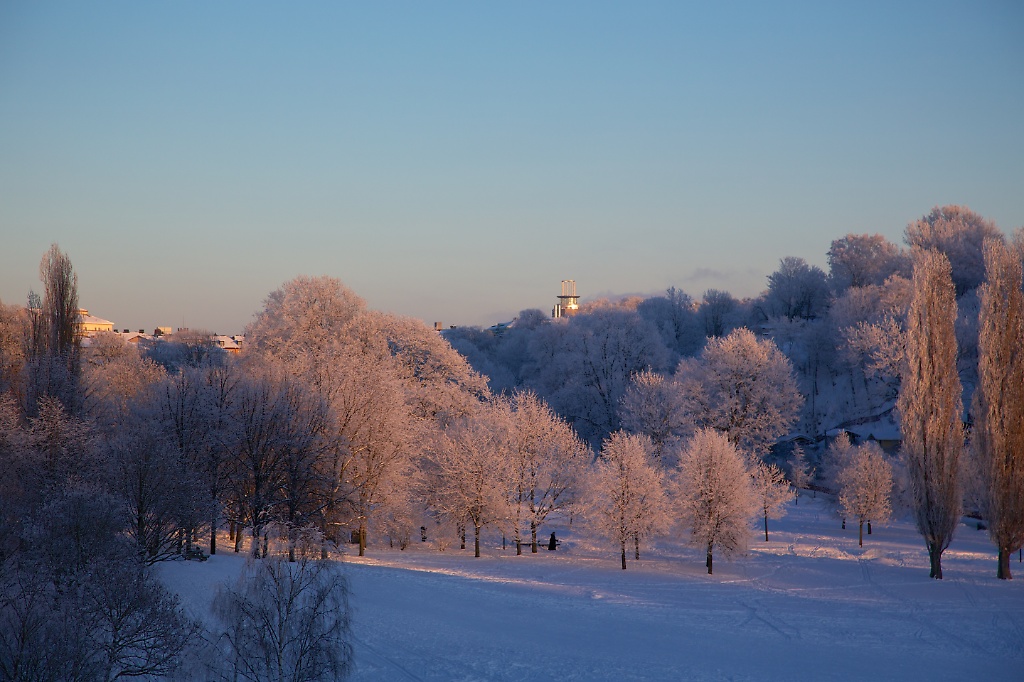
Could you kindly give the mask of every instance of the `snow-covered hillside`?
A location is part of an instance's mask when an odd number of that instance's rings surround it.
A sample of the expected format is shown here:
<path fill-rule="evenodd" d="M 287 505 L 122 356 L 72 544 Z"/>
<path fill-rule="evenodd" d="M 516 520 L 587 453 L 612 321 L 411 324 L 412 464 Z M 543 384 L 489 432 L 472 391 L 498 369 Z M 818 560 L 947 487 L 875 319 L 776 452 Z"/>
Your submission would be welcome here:
<path fill-rule="evenodd" d="M 352 592 L 356 680 L 988 680 L 1024 679 L 1024 580 L 1000 581 L 995 578 L 995 554 L 986 534 L 965 522 L 943 560 L 945 580 L 929 580 L 927 552 L 911 524 L 904 521 L 877 528 L 860 549 L 855 524 L 843 531 L 827 500 L 802 497 L 783 520 L 770 522 L 771 542 L 754 539 L 748 557 L 715 563 L 715 575 L 706 575 L 702 554 L 676 541 L 662 541 L 622 572 L 615 551 L 581 543 L 568 528 L 559 533 L 565 541 L 558 551 L 518 557 L 490 539 L 481 559 L 473 559 L 471 549 L 437 552 L 428 541 L 404 551 L 371 547 L 366 557 L 345 559 Z M 221 553 L 205 563 L 164 563 L 160 575 L 196 616 L 203 616 L 216 583 L 236 575 L 244 560 L 237 555 Z M 1024 579 L 1024 566 L 1015 559 L 1011 569 Z"/>

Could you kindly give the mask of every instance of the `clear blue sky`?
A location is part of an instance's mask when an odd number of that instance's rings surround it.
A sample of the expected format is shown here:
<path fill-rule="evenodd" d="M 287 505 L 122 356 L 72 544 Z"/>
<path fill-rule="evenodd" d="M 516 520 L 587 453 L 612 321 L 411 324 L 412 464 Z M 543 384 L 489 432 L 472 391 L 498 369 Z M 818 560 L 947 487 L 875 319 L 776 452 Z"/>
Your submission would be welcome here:
<path fill-rule="evenodd" d="M 268 293 L 298 274 L 337 276 L 375 308 L 451 324 L 492 324 L 528 307 L 551 308 L 562 278 L 576 278 L 580 295 L 661 291 L 673 285 L 696 296 L 709 287 L 754 296 L 783 256 L 800 256 L 825 268 L 829 241 L 849 232 L 880 232 L 899 242 L 905 225 L 940 204 L 965 204 L 1010 231 L 1024 222 L 1024 2 L 598 3 L 484 3 L 0 2 L 0 300 L 20 303 L 38 283 L 38 260 L 54 240 L 68 253 L 79 275 L 81 304 L 124 329 L 184 324 L 230 334 L 241 330 Z"/>

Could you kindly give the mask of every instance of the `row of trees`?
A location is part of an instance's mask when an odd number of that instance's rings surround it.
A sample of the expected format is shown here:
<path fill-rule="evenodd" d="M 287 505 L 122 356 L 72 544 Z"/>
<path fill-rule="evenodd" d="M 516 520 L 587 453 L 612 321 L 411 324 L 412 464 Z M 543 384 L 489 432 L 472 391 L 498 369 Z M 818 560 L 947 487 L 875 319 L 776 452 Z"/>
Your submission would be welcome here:
<path fill-rule="evenodd" d="M 373 537 L 404 545 L 422 527 L 447 536 L 473 534 L 476 547 L 485 528 L 506 533 L 521 553 L 553 519 L 568 519 L 612 542 L 624 565 L 628 549 L 638 558 L 642 540 L 679 527 L 706 551 L 709 572 L 714 552 L 740 549 L 756 517 L 766 524 L 789 494 L 772 446 L 798 429 L 813 435 L 850 420 L 849 409 L 898 410 L 904 433 L 904 454 L 893 462 L 867 446 L 813 458 L 838 496 L 844 517 L 879 523 L 887 517 L 894 468 L 906 471 L 916 517 L 937 577 L 966 495 L 987 518 L 999 552 L 999 576 L 1010 578 L 1008 557 L 1022 543 L 1021 385 L 1021 253 L 964 208 L 936 209 L 906 230 L 910 254 L 876 236 L 850 235 L 833 243 L 828 276 L 798 259 L 784 259 L 763 297 L 742 303 L 721 292 L 707 292 L 698 306 L 681 291 L 646 300 L 594 304 L 577 316 L 557 321 L 527 310 L 505 334 L 459 329 L 449 337 L 489 378 L 420 322 L 367 310 L 359 298 L 333 278 L 296 278 L 270 294 L 246 332 L 247 351 L 235 361 L 209 347 L 199 335 L 142 354 L 109 335 L 80 348 L 68 310 L 77 310 L 76 279 L 67 257 L 54 247 L 43 260 L 44 299 L 31 298 L 29 307 L 0 306 L 0 463 L 4 468 L 0 552 L 8 575 L 20 576 L 30 563 L 49 566 L 45 584 L 68 596 L 63 580 L 91 583 L 95 562 L 130 555 L 137 566 L 194 553 L 201 537 L 213 554 L 222 530 L 239 552 L 247 535 L 252 556 L 265 557 L 276 535 L 297 564 L 303 547 L 316 546 L 322 557 L 353 536 L 362 554 Z M 790 480 L 803 486 L 811 470 L 797 450 L 788 464 Z M 964 384 L 971 387 L 970 439 L 963 429 Z M 974 255 L 977 234 L 984 235 L 981 276 Z"/>

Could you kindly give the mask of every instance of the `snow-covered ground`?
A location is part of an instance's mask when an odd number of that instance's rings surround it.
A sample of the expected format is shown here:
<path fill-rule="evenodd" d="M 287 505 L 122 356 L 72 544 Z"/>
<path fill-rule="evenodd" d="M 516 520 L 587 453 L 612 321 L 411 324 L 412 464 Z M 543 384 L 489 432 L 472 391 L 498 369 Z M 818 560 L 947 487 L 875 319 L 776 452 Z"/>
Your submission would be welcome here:
<path fill-rule="evenodd" d="M 1024 563 L 1012 562 L 1018 581 L 995 579 L 995 556 L 986 534 L 964 523 L 943 559 L 944 581 L 929 580 L 927 554 L 911 523 L 899 522 L 877 529 L 859 549 L 855 524 L 843 531 L 825 500 L 803 497 L 784 520 L 770 522 L 770 543 L 754 537 L 749 555 L 729 561 L 716 556 L 714 576 L 707 576 L 702 554 L 676 541 L 662 541 L 622 572 L 614 553 L 579 541 L 566 529 L 559 551 L 520 555 L 489 545 L 480 560 L 457 548 L 439 552 L 422 543 L 405 551 L 371 548 L 366 558 L 346 557 L 346 570 L 351 583 L 356 680 L 1024 680 Z M 161 567 L 163 578 L 195 615 L 203 617 L 216 583 L 236 574 L 243 560 L 227 553 L 204 563 L 177 563 Z"/>

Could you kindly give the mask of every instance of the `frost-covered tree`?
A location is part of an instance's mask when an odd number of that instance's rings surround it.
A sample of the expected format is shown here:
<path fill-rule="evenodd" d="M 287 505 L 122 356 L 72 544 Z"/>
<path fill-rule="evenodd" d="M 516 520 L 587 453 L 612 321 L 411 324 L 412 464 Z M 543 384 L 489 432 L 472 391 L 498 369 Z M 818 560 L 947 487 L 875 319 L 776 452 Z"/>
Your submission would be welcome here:
<path fill-rule="evenodd" d="M 20 306 L 3 304 L 0 300 L 0 394 L 12 391 L 14 398 L 20 401 L 23 397 L 23 375 L 26 359 L 26 341 L 29 337 L 30 321 L 26 309 Z"/>
<path fill-rule="evenodd" d="M 716 549 L 728 556 L 746 548 L 751 532 L 751 520 L 758 511 L 757 501 L 744 457 L 723 433 L 710 429 L 698 429 L 682 454 L 678 474 L 678 490 L 676 498 L 681 521 L 689 531 L 690 542 L 706 552 L 706 566 L 709 574 L 713 573 L 713 556 Z"/>
<path fill-rule="evenodd" d="M 781 469 L 777 465 L 757 462 L 754 467 L 752 474 L 752 480 L 755 497 L 763 519 L 765 541 L 769 541 L 768 528 L 768 518 L 776 519 L 781 518 L 786 514 L 785 505 L 795 496 Z"/>
<path fill-rule="evenodd" d="M 768 277 L 768 289 L 766 297 L 766 305 L 772 317 L 781 316 L 791 320 L 798 319 L 813 319 L 823 313 L 828 304 L 829 296 L 827 277 L 819 267 L 808 265 L 804 259 L 795 257 L 786 257 L 781 260 L 779 268 Z"/>
<path fill-rule="evenodd" d="M 270 375 L 248 377 L 239 383 L 231 415 L 231 432 L 228 437 L 232 450 L 231 477 L 232 497 L 240 522 L 252 530 L 252 555 L 257 558 L 267 554 L 265 529 L 273 522 L 279 520 L 283 508 L 286 458 L 291 447 L 304 447 L 315 434 L 301 433 L 306 416 L 292 410 L 291 393 L 302 389 L 286 378 Z"/>
<path fill-rule="evenodd" d="M 430 440 L 433 430 L 469 413 L 486 394 L 486 383 L 441 336 L 415 320 L 365 310 L 365 303 L 336 279 L 299 277 L 288 282 L 268 297 L 262 310 L 247 330 L 247 358 L 275 366 L 311 388 L 328 407 L 329 423 L 325 424 L 326 442 L 315 471 L 321 482 L 321 499 L 316 516 L 325 537 L 335 540 L 338 527 L 354 527 L 360 540 L 360 554 L 365 552 L 369 526 L 376 517 L 396 518 L 389 504 L 406 498 L 412 463 L 410 443 Z"/>
<path fill-rule="evenodd" d="M 1005 240 L 1003 235 L 995 224 L 964 206 L 949 205 L 933 208 L 931 212 L 906 227 L 905 242 L 916 249 L 935 250 L 943 254 L 951 264 L 951 275 L 957 297 L 980 285 L 984 278 L 983 242 L 987 239 Z"/>
<path fill-rule="evenodd" d="M 891 513 L 891 495 L 893 484 L 892 469 L 876 442 L 867 442 L 853 449 L 852 454 L 839 473 L 839 505 L 843 516 L 857 519 L 859 523 L 859 545 L 863 547 L 863 530 L 865 522 L 883 523 L 888 520 Z"/>
<path fill-rule="evenodd" d="M 108 445 L 113 471 L 113 489 L 121 503 L 126 534 L 133 544 L 141 562 L 147 564 L 170 559 L 179 553 L 180 532 L 190 514 L 193 501 L 190 496 L 189 477 L 184 471 L 176 450 L 154 420 L 147 419 L 145 414 L 139 414 L 108 440 Z"/>
<path fill-rule="evenodd" d="M 189 515 L 183 519 L 186 551 L 191 548 L 192 532 L 203 526 L 209 526 L 209 552 L 216 555 L 217 530 L 222 514 L 222 506 L 227 500 L 229 466 L 238 462 L 232 459 L 236 453 L 234 438 L 237 434 L 232 401 L 240 376 L 232 364 L 193 368 L 187 367 L 170 375 L 157 385 L 149 407 L 154 419 L 160 423 L 165 435 L 176 451 L 182 469 L 181 478 L 194 479 L 195 485 L 191 487 Z M 238 521 L 236 513 L 231 520 Z"/>
<path fill-rule="evenodd" d="M 78 381 L 80 374 L 80 344 L 77 332 L 78 314 L 78 281 L 70 260 L 60 249 L 57 244 L 53 244 L 41 260 L 39 271 L 44 293 L 41 299 L 30 293 L 29 307 L 32 327 L 28 340 L 26 402 L 27 412 L 34 415 L 41 399 L 51 397 L 61 400 L 69 414 L 78 415 Z"/>
<path fill-rule="evenodd" d="M 704 332 L 707 337 L 720 337 L 731 331 L 732 316 L 738 306 L 738 302 L 729 292 L 713 289 L 709 289 L 703 293 L 702 299 L 697 314 L 703 325 Z"/>
<path fill-rule="evenodd" d="M 531 391 L 520 391 L 513 395 L 509 451 L 511 462 L 513 515 L 512 524 L 513 538 L 517 547 L 517 554 L 521 554 L 521 530 L 524 523 L 529 525 L 531 552 L 536 553 L 538 549 L 537 538 L 538 530 L 551 515 L 567 510 L 575 501 L 579 485 L 580 475 L 589 461 L 590 451 L 565 421 L 557 415 Z"/>
<path fill-rule="evenodd" d="M 222 365 L 228 361 L 228 353 L 216 343 L 213 333 L 203 329 L 180 329 L 173 334 L 161 336 L 144 351 L 146 359 L 159 365 L 170 372 L 175 372 L 188 368 L 202 368 Z"/>
<path fill-rule="evenodd" d="M 598 307 L 589 312 L 579 314 L 540 328 L 531 343 L 532 362 L 528 370 L 528 384 L 554 409 L 568 420 L 582 437 L 592 444 L 600 443 L 611 432 L 619 428 L 618 417 L 619 402 L 634 374 L 645 370 L 664 371 L 670 356 L 657 329 L 634 311 L 621 307 Z"/>
<path fill-rule="evenodd" d="M 638 303 L 636 310 L 640 317 L 654 325 L 660 333 L 664 344 L 672 355 L 671 364 L 675 364 L 680 357 L 694 355 L 705 342 L 701 322 L 696 318 L 692 297 L 672 286 L 665 295 L 648 298 Z"/>
<path fill-rule="evenodd" d="M 989 521 L 989 534 L 998 551 L 997 578 L 1011 579 L 1009 555 L 1024 544 L 1024 298 L 1021 260 L 1013 250 L 998 240 L 987 240 L 985 246 L 986 282 L 979 287 L 981 308 L 979 343 L 979 382 L 972 411 L 975 423 L 971 443 L 983 481 L 982 510 Z"/>
<path fill-rule="evenodd" d="M 347 580 L 332 562 L 310 560 L 304 556 L 294 563 L 275 557 L 248 564 L 236 584 L 222 589 L 214 599 L 213 610 L 218 623 L 207 673 L 213 680 L 261 682 L 336 682 L 347 678 L 352 670 L 352 652 Z"/>
<path fill-rule="evenodd" d="M 650 440 L 645 436 L 628 434 L 618 431 L 610 435 L 603 445 L 601 452 L 591 471 L 587 494 L 587 519 L 598 534 L 614 542 L 620 550 L 621 568 L 626 570 L 626 544 L 633 544 L 639 559 L 639 540 L 667 529 L 669 519 L 669 511 L 665 493 L 663 475 L 652 461 Z"/>
<path fill-rule="evenodd" d="M 651 440 L 655 461 L 664 467 L 668 466 L 667 458 L 672 454 L 679 439 L 692 429 L 692 421 L 681 395 L 674 385 L 662 375 L 651 371 L 644 371 L 634 375 L 620 402 L 620 419 L 623 429 L 631 433 L 646 435 Z"/>
<path fill-rule="evenodd" d="M 823 481 L 833 492 L 838 491 L 841 472 L 847 467 L 853 455 L 855 449 L 847 432 L 841 430 L 832 440 L 827 447 L 821 460 L 821 476 Z"/>
<path fill-rule="evenodd" d="M 325 427 L 326 441 L 317 465 L 317 474 L 323 485 L 319 518 L 325 536 L 333 539 L 334 529 L 343 526 L 353 527 L 358 534 L 361 553 L 365 553 L 369 530 L 375 517 L 385 512 L 397 482 L 405 476 L 410 462 L 408 445 L 413 439 L 413 418 L 406 403 L 402 383 L 390 369 L 390 357 L 385 353 L 364 354 L 354 347 L 347 346 L 332 350 L 329 366 L 319 373 L 320 397 L 324 397 L 329 413 Z"/>
<path fill-rule="evenodd" d="M 879 234 L 848 234 L 843 237 L 832 241 L 828 254 L 828 259 L 832 286 L 838 292 L 842 292 L 849 288 L 859 288 L 874 285 L 881 285 L 889 276 L 909 270 L 907 259 L 898 246 Z"/>
<path fill-rule="evenodd" d="M 942 579 L 941 556 L 950 543 L 961 516 L 963 496 L 960 477 L 961 455 L 964 443 L 962 416 L 962 388 L 956 369 L 957 348 L 955 334 L 957 307 L 949 260 L 937 251 L 917 250 L 914 254 L 913 297 L 908 317 L 907 340 L 907 368 L 897 406 L 901 419 L 903 446 L 912 488 L 914 511 L 918 529 L 925 541 L 930 557 L 930 578 Z"/>
<path fill-rule="evenodd" d="M 474 533 L 474 556 L 480 558 L 480 533 L 485 526 L 506 521 L 509 517 L 509 489 L 512 483 L 510 447 L 511 416 L 509 405 L 500 399 L 481 406 L 475 414 L 455 420 L 438 436 L 430 454 L 427 474 L 429 487 L 428 498 L 433 509 L 445 519 L 457 525 L 472 526 Z"/>
<path fill-rule="evenodd" d="M 109 428 L 125 418 L 131 405 L 146 401 L 147 394 L 166 374 L 161 366 L 141 355 L 136 347 L 125 342 L 114 333 L 102 332 L 95 335 L 83 353 L 82 391 L 83 395 L 83 413 L 97 422 L 100 426 Z"/>
<path fill-rule="evenodd" d="M 308 277 L 302 276 L 287 282 L 268 296 L 253 322 L 245 329 L 246 353 L 278 359 L 295 374 L 306 377 L 319 389 L 321 373 L 328 369 L 331 349 L 348 337 L 357 317 L 365 308 L 365 302 L 336 279 L 327 277 Z"/>
<path fill-rule="evenodd" d="M 795 490 L 794 499 L 797 505 L 799 501 L 799 491 L 807 489 L 814 477 L 815 470 L 807 460 L 805 453 L 802 447 L 798 445 L 794 447 L 790 460 L 790 482 Z"/>
<path fill-rule="evenodd" d="M 749 329 L 739 328 L 725 337 L 710 340 L 699 358 L 682 360 L 674 377 L 688 411 L 699 428 L 712 428 L 725 434 L 731 443 L 758 456 L 763 456 L 779 437 L 787 433 L 797 419 L 803 400 L 796 383 L 791 363 L 770 339 L 758 340 Z"/>

